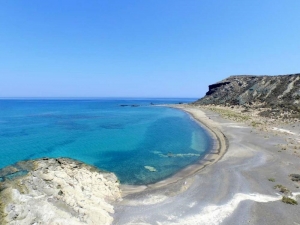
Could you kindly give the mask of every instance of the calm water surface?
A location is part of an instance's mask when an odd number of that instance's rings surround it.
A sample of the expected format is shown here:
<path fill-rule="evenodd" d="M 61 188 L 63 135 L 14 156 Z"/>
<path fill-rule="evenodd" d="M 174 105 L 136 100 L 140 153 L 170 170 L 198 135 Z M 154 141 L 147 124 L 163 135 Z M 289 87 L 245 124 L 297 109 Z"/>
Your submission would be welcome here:
<path fill-rule="evenodd" d="M 34 159 L 44 157 L 68 157 L 83 161 L 102 169 L 116 173 L 122 183 L 133 184 L 144 184 L 156 182 L 169 176 L 200 159 L 211 148 L 211 140 L 207 133 L 187 114 L 179 110 L 151 105 L 151 103 L 156 104 L 186 102 L 194 101 L 196 99 L 129 99 L 125 100 L 113 99 L 66 100 L 0 100 L 0 169 L 21 160 Z M 156 172 L 151 172 L 145 166 L 155 167 Z M 130 105 L 140 105 L 134 108 Z"/>

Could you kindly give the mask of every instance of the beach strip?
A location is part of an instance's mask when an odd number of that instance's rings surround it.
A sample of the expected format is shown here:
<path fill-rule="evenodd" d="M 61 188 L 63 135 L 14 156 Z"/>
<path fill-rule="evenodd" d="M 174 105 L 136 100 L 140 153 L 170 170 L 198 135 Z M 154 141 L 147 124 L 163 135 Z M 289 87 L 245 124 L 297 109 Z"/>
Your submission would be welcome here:
<path fill-rule="evenodd" d="M 213 141 L 213 145 L 210 151 L 202 158 L 196 163 L 188 166 L 178 172 L 170 177 L 161 181 L 157 182 L 153 184 L 145 185 L 121 185 L 122 195 L 124 197 L 130 194 L 141 192 L 147 189 L 155 189 L 162 188 L 175 183 L 183 180 L 190 177 L 199 171 L 203 169 L 208 166 L 213 164 L 220 160 L 226 152 L 228 148 L 228 141 L 226 137 L 222 132 L 216 123 L 212 120 L 200 109 L 193 106 L 185 105 L 181 104 L 175 105 L 164 105 L 164 107 L 169 107 L 181 110 L 187 113 L 202 127 L 207 130 Z"/>

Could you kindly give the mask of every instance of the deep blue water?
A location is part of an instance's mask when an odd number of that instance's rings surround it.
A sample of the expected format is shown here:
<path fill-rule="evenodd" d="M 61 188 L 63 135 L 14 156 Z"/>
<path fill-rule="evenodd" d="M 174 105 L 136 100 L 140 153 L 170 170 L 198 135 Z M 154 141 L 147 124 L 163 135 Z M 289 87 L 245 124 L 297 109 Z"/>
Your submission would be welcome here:
<path fill-rule="evenodd" d="M 179 110 L 165 107 L 151 105 L 151 103 L 157 104 L 185 102 L 190 102 L 196 99 L 130 99 L 124 100 L 112 99 L 68 100 L 0 100 L 0 169 L 17 161 L 45 157 L 68 157 L 83 161 L 102 169 L 116 173 L 121 183 L 134 184 L 144 184 L 156 182 L 173 174 L 190 164 L 199 160 L 211 148 L 211 140 L 208 134 L 187 114 Z M 156 168 L 157 172 L 151 172 L 144 167 L 149 166 Z M 132 108 L 132 104 L 140 106 Z"/>

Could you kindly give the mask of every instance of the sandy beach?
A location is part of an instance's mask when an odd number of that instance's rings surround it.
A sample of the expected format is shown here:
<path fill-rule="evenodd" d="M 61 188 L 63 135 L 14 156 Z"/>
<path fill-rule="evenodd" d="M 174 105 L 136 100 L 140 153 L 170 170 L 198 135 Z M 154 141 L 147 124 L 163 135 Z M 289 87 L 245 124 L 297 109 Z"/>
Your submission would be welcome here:
<path fill-rule="evenodd" d="M 215 141 L 214 147 L 210 153 L 202 160 L 198 164 L 192 165 L 166 180 L 147 186 L 121 186 L 123 193 L 123 200 L 115 205 L 114 224 L 134 224 L 138 225 L 155 224 L 205 224 L 209 225 L 220 224 L 288 224 L 295 225 L 300 224 L 299 205 L 286 204 L 281 201 L 283 194 L 299 201 L 300 194 L 299 181 L 291 181 L 290 174 L 300 174 L 300 143 L 299 124 L 283 124 L 276 126 L 270 125 L 264 129 L 251 126 L 247 123 L 225 119 L 215 112 L 207 109 L 184 105 L 175 106 L 188 113 L 210 132 Z M 282 188 L 274 188 L 276 186 Z"/>

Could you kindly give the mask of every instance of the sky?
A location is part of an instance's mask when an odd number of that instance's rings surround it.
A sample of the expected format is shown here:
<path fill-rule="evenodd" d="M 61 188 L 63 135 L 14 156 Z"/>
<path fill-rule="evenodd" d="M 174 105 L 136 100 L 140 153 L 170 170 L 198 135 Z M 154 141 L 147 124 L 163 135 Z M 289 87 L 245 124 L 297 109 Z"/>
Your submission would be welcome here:
<path fill-rule="evenodd" d="M 0 98 L 13 97 L 185 97 L 200 98 L 208 91 L 208 85 L 219 81 L 231 75 L 272 75 L 300 73 L 300 0 L 294 0 L 163 0 L 103 0 L 99 1 L 71 0 L 16 0 L 12 1 L 0 0 Z"/>

